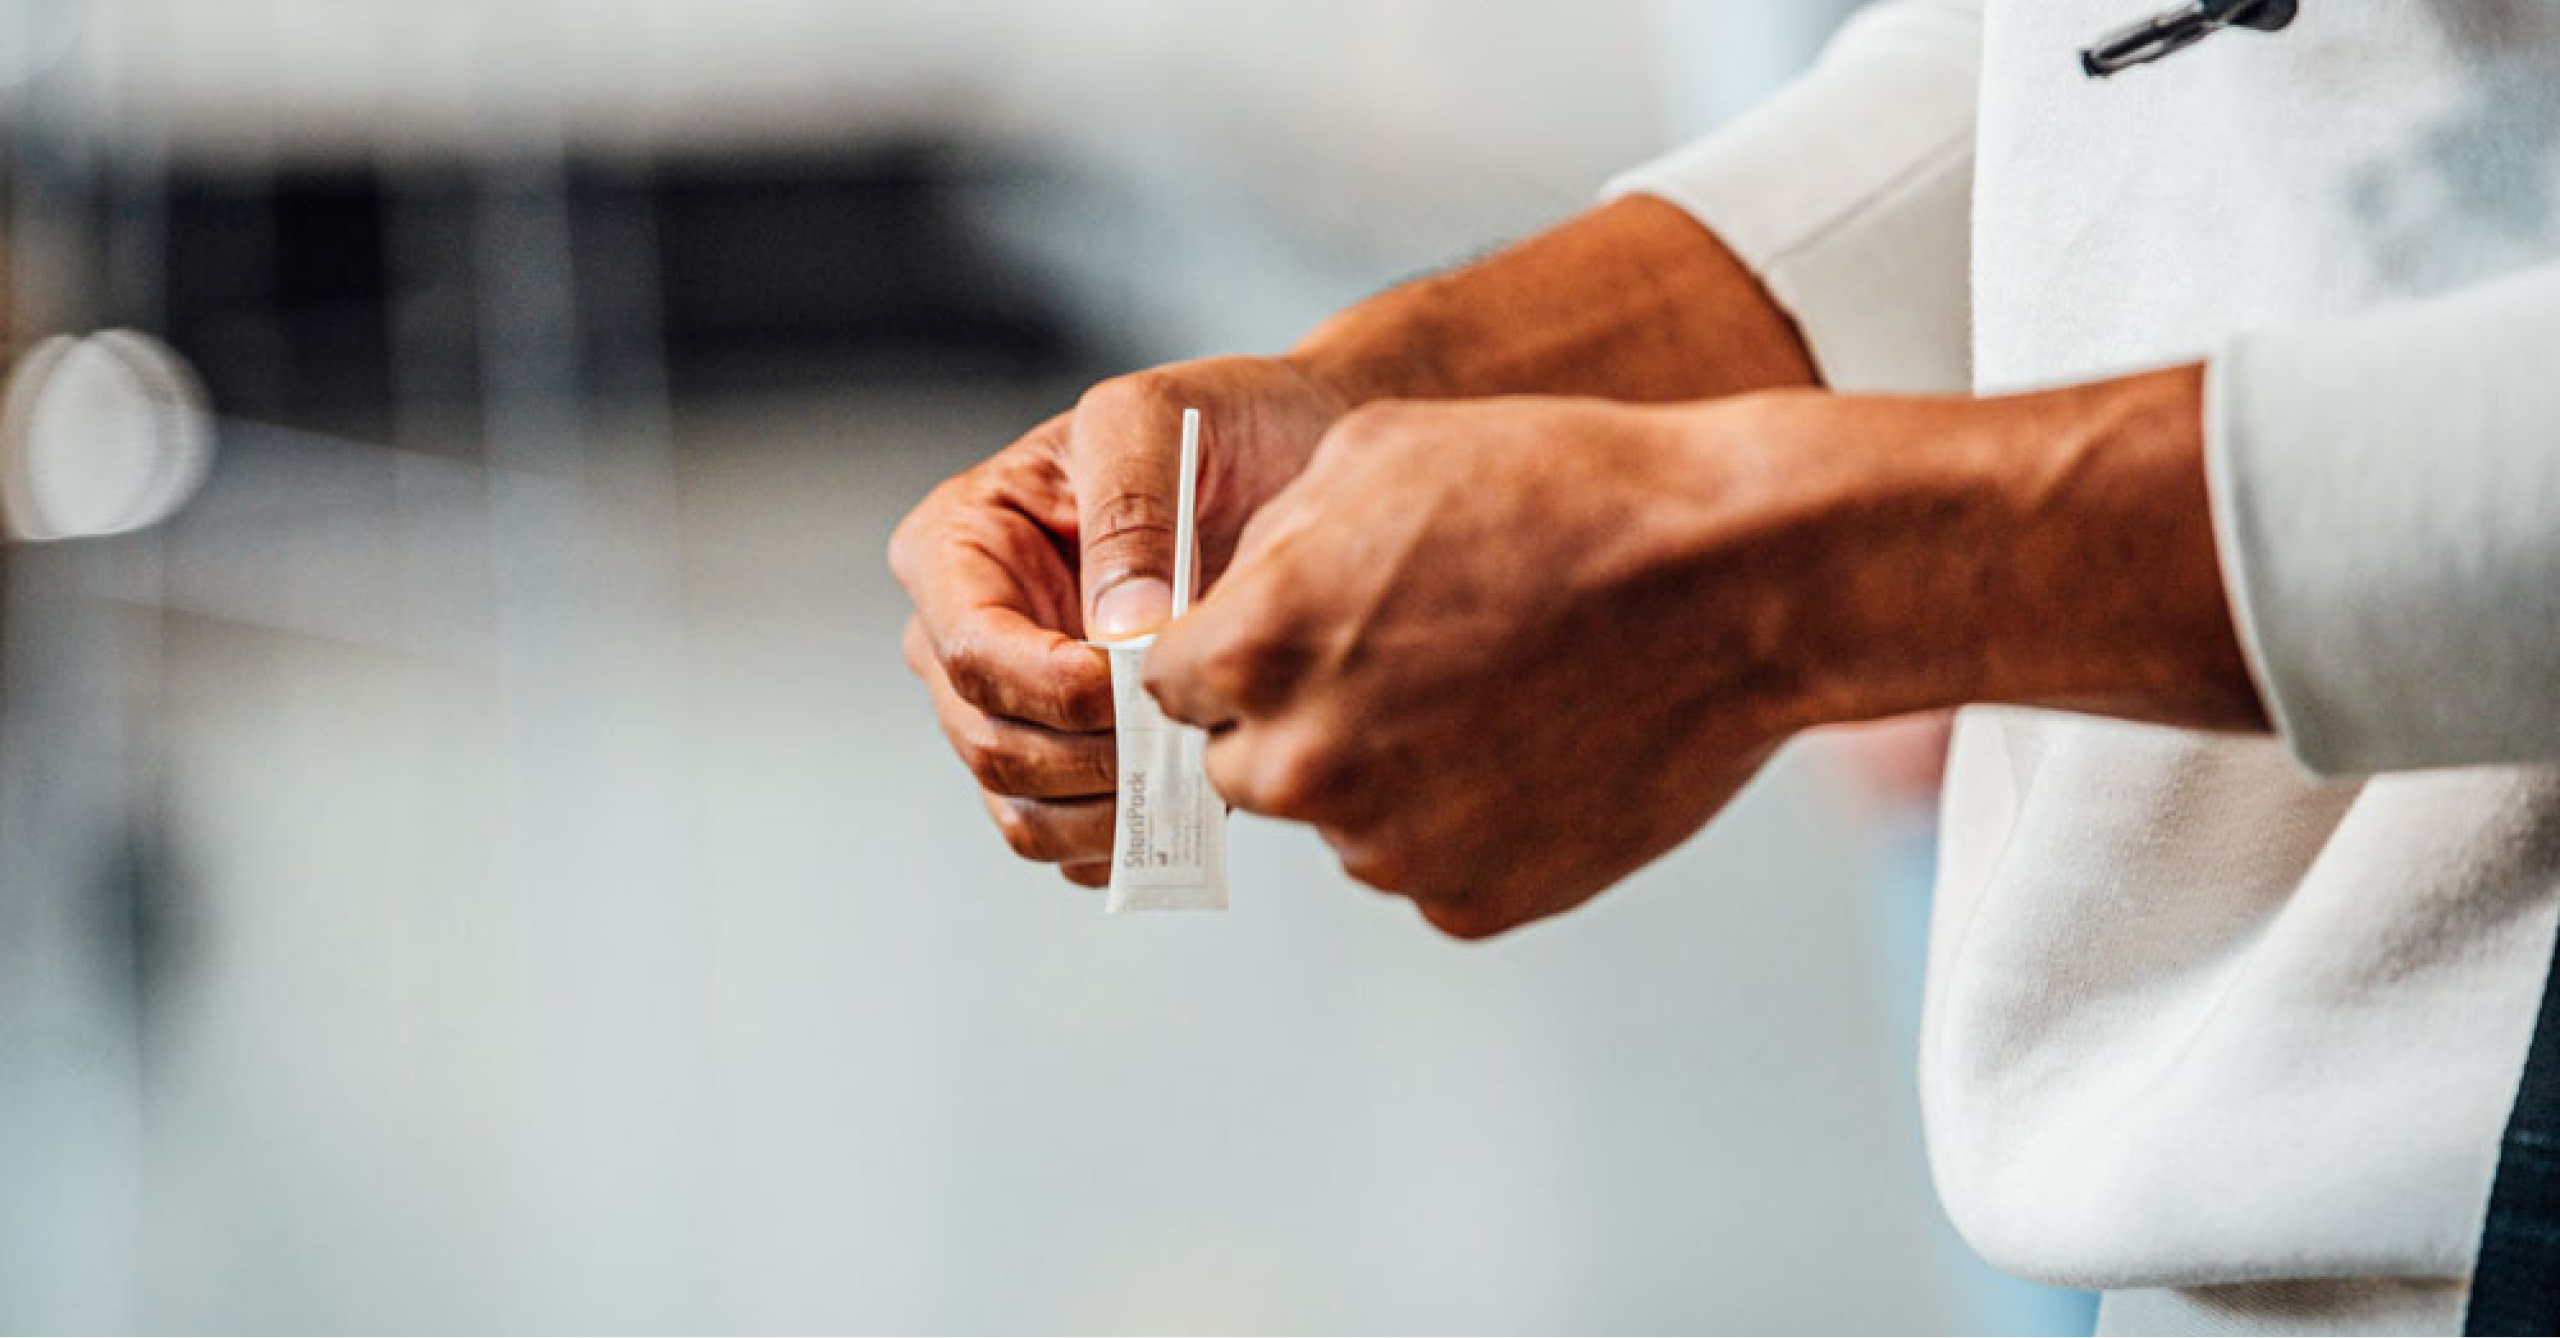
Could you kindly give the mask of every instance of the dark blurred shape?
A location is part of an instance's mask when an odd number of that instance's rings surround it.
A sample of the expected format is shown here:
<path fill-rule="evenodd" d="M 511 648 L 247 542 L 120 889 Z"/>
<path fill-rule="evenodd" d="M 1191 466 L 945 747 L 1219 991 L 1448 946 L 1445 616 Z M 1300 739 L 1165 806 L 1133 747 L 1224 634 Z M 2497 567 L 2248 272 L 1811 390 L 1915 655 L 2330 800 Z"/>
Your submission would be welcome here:
<path fill-rule="evenodd" d="M 129 820 L 112 830 L 109 848 L 99 853 L 96 894 L 91 901 L 99 956 L 126 960 L 132 1013 L 141 1032 L 137 1042 L 147 1047 L 151 1025 L 160 1020 L 158 1002 L 191 964 L 191 953 L 204 934 L 193 899 L 183 846 L 172 830 L 169 815 L 147 800 Z"/>
<path fill-rule="evenodd" d="M 657 321 L 669 388 L 679 393 L 806 386 L 885 375 L 1041 375 L 1091 364 L 1047 284 L 1025 273 L 970 226 L 965 203 L 974 191 L 1017 187 L 1040 167 L 919 146 L 843 155 L 781 153 L 626 162 L 572 159 L 547 178 L 563 191 L 577 267 L 578 329 L 591 366 L 640 319 Z M 523 178 L 483 164 L 299 166 L 264 172 L 182 163 L 168 176 L 165 325 L 169 339 L 197 362 L 225 413 L 375 440 L 387 438 L 402 390 L 467 400 L 480 393 L 481 206 L 489 192 L 515 189 Z M 627 309 L 654 284 L 655 313 Z"/>
<path fill-rule="evenodd" d="M 167 219 L 164 315 L 167 336 L 202 368 L 213 398 L 226 412 L 334 430 L 385 431 L 380 412 L 390 401 L 389 287 L 381 193 L 375 172 L 360 168 L 285 168 L 269 174 L 234 174 L 189 167 L 175 170 L 166 183 Z"/>
<path fill-rule="evenodd" d="M 920 147 L 849 159 L 727 159 L 661 165 L 651 195 L 658 219 L 666 338 L 672 382 L 679 391 L 792 372 L 840 374 L 847 364 L 958 374 L 1038 374 L 1069 369 L 1081 360 L 1049 285 L 1009 263 L 969 228 L 961 203 L 970 191 L 1042 170 L 1026 165 L 959 161 Z"/>

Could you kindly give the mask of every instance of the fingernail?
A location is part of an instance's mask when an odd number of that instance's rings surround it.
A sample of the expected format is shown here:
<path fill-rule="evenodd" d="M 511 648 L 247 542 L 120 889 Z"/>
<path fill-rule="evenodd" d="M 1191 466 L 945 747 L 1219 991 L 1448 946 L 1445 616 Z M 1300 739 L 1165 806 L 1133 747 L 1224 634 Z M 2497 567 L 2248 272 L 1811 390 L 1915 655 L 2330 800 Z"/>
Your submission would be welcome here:
<path fill-rule="evenodd" d="M 1168 619 L 1170 608 L 1170 588 L 1167 582 L 1150 576 L 1132 576 L 1112 585 L 1097 599 L 1088 632 L 1096 640 L 1113 640 L 1153 631 Z"/>

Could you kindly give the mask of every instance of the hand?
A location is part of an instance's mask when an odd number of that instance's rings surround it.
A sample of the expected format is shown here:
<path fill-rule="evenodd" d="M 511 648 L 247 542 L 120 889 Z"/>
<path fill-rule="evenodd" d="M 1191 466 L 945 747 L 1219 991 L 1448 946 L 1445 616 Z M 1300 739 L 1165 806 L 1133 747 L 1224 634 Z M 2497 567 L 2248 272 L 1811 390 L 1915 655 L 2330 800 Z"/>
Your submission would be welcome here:
<path fill-rule="evenodd" d="M 942 730 L 982 786 L 984 804 L 1015 852 L 1058 865 L 1070 880 L 1093 887 L 1107 882 L 1116 763 L 1108 666 L 1082 638 L 1108 639 L 1149 631 L 1167 615 L 1180 421 L 1186 406 L 1203 411 L 1202 456 L 1197 512 L 1204 579 L 1223 570 L 1246 520 L 1300 471 L 1324 430 L 1348 403 L 1312 370 L 1284 359 L 1222 358 L 1179 364 L 1104 382 L 1010 447 L 937 488 L 901 523 L 890 545 L 890 564 L 917 607 L 905 634 L 905 658 L 926 688 Z"/>
<path fill-rule="evenodd" d="M 1861 399 L 1777 392 L 1658 410 L 1552 398 L 1371 406 L 1335 425 L 1303 476 L 1256 516 L 1226 577 L 1150 654 L 1148 684 L 1170 715 L 1213 730 L 1206 761 L 1213 784 L 1239 808 L 1314 824 L 1356 879 L 1411 897 L 1431 922 L 1458 937 L 1483 937 L 1577 905 L 1693 834 L 1799 729 L 1979 701 L 2056 704 L 2192 726 L 2262 727 L 2221 590 L 2202 483 L 2200 372 L 2185 368 L 2007 401 Z"/>
<path fill-rule="evenodd" d="M 1698 830 L 1800 723 L 1783 650 L 1793 613 L 1770 575 L 1769 521 L 1790 501 L 1752 437 L 1697 443 L 1681 415 L 1587 400 L 1508 399 L 1449 405 L 1392 404 L 1363 409 L 1334 427 L 1302 478 L 1262 511 L 1220 587 L 1162 635 L 1150 657 L 1149 685 L 1171 715 L 1214 730 L 1206 757 L 1211 781 L 1238 808 L 1314 824 L 1360 881 L 1411 897 L 1431 923 L 1461 938 L 1488 935 L 1578 904 Z"/>
<path fill-rule="evenodd" d="M 1334 314 L 1283 358 L 1189 362 L 1104 383 L 1066 414 L 933 493 L 900 527 L 889 556 L 918 608 L 906 635 L 906 658 L 925 683 L 945 732 L 982 782 L 987 806 L 1015 849 L 1091 886 L 1106 882 L 1114 761 L 1106 667 L 1079 639 L 1145 631 L 1166 613 L 1173 480 L 1181 408 L 1200 407 L 1205 417 L 1200 529 L 1204 583 L 1222 569 L 1247 518 L 1299 471 L 1328 425 L 1355 404 L 1384 397 L 1453 398 L 1524 392 L 1593 394 L 1628 400 L 1680 400 L 1813 380 L 1811 358 L 1786 315 L 1735 255 L 1680 209 L 1662 201 L 1630 196 L 1472 265 L 1401 286 Z"/>

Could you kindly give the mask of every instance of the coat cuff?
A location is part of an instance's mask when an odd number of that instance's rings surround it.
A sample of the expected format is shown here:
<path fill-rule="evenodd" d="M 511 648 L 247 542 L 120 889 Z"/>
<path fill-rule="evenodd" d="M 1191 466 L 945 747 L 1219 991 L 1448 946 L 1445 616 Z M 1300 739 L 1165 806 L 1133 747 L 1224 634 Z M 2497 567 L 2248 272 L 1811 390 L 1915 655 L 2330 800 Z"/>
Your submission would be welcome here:
<path fill-rule="evenodd" d="M 2550 268 L 2346 322 L 2249 334 L 2225 347 L 2208 371 L 2207 469 L 2217 542 L 2241 640 L 2270 716 L 2301 764 L 2321 775 L 2560 759 L 2560 379 L 2550 361 L 2560 342 L 2560 268 Z"/>

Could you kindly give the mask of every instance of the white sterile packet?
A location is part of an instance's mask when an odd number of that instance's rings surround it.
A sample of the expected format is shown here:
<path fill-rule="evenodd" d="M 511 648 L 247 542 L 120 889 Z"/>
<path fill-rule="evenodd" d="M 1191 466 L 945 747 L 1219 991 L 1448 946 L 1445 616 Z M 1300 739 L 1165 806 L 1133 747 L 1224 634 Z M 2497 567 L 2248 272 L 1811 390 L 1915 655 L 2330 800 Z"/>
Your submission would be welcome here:
<path fill-rule="evenodd" d="M 1226 908 L 1225 806 L 1204 775 L 1205 731 L 1167 719 L 1143 685 L 1145 662 L 1156 637 L 1149 635 L 1104 643 L 1113 684 L 1118 771 L 1112 868 L 1107 901 L 1109 912 Z M 1179 619 L 1188 609 L 1198 561 L 1195 520 L 1201 422 L 1198 409 L 1185 409 L 1181 425 L 1170 615 Z"/>
<path fill-rule="evenodd" d="M 1156 638 L 1151 635 L 1100 644 L 1108 655 L 1113 686 L 1118 772 L 1113 851 L 1107 911 L 1226 910 L 1225 805 L 1206 779 L 1203 759 L 1206 731 L 1168 719 L 1142 685 L 1146 657 Z"/>

